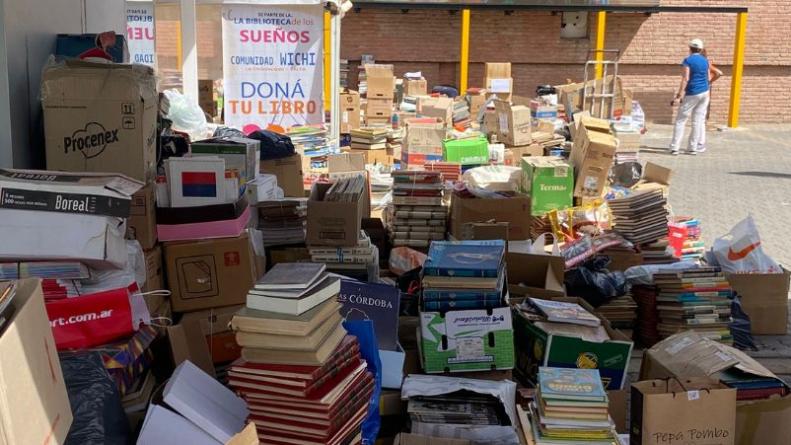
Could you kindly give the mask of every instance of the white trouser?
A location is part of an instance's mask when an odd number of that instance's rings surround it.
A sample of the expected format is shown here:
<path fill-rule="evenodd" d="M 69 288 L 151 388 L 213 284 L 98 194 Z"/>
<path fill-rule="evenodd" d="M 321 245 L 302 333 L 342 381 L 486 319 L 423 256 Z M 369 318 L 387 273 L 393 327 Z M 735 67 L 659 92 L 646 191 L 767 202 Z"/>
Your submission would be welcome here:
<path fill-rule="evenodd" d="M 697 95 L 685 96 L 679 108 L 676 118 L 672 142 L 670 146 L 671 150 L 679 150 L 684 133 L 685 126 L 688 119 L 692 116 L 692 128 L 690 133 L 688 146 L 690 151 L 697 150 L 698 144 L 703 140 L 705 144 L 705 125 L 706 117 L 709 101 L 709 91 Z"/>

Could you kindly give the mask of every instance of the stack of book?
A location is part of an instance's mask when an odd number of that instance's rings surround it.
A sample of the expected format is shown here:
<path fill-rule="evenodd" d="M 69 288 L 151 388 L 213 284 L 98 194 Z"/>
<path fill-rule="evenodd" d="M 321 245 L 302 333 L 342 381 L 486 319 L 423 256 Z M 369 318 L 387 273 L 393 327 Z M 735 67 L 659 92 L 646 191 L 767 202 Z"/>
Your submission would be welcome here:
<path fill-rule="evenodd" d="M 405 130 L 402 126 L 402 128 L 390 130 L 387 137 L 387 141 L 386 146 L 388 155 L 393 157 L 394 159 L 399 160 L 401 159 L 401 154 L 403 147 L 403 138 L 405 134 Z"/>
<path fill-rule="evenodd" d="M 636 323 L 638 306 L 630 294 L 615 298 L 596 308 L 596 314 L 609 321 L 612 328 L 622 331 L 628 337 L 632 339 Z"/>
<path fill-rule="evenodd" d="M 363 128 L 359 129 L 351 129 L 351 149 L 377 150 L 387 148 L 387 137 L 389 133 L 388 128 Z"/>
<path fill-rule="evenodd" d="M 348 88 L 348 77 L 350 69 L 349 67 L 349 63 L 348 59 L 340 59 L 340 69 L 339 84 L 341 89 L 344 89 Z"/>
<path fill-rule="evenodd" d="M 673 249 L 670 244 L 669 238 L 666 236 L 654 242 L 641 246 L 640 251 L 644 264 L 671 264 L 679 261 L 679 258 L 675 254 Z"/>
<path fill-rule="evenodd" d="M 674 255 L 681 260 L 690 261 L 698 261 L 703 258 L 705 251 L 705 244 L 701 236 L 702 232 L 700 222 L 697 218 L 689 217 L 674 217 L 670 225 L 670 231 L 671 245 L 674 250 Z"/>
<path fill-rule="evenodd" d="M 365 178 L 362 174 L 341 178 L 335 181 L 330 187 L 325 194 L 324 201 L 331 202 L 356 202 L 360 200 L 360 195 L 367 191 Z"/>
<path fill-rule="evenodd" d="M 471 121 L 472 123 L 469 107 L 466 101 L 462 98 L 453 102 L 453 113 L 452 117 L 453 127 L 460 131 L 471 127 Z"/>
<path fill-rule="evenodd" d="M 528 298 L 529 303 L 537 309 L 544 317 L 547 322 L 554 323 L 564 323 L 592 327 L 597 327 L 601 325 L 601 320 L 593 314 L 578 304 L 574 303 L 539 299 L 535 298 Z"/>
<path fill-rule="evenodd" d="M 692 329 L 704 337 L 727 344 L 733 344 L 733 339 L 729 326 L 731 322 L 731 306 L 732 290 L 724 274 L 717 268 L 702 268 L 678 272 L 654 274 L 654 284 L 658 287 L 657 306 L 659 320 L 658 331 L 662 339 L 679 332 Z"/>
<path fill-rule="evenodd" d="M 444 189 L 441 172 L 413 171 L 394 171 L 392 175 L 393 179 L 393 200 L 390 210 L 389 227 L 391 239 L 394 246 L 406 246 L 427 249 L 431 240 L 440 240 L 445 238 L 447 210 L 443 203 Z"/>
<path fill-rule="evenodd" d="M 614 230 L 628 240 L 636 245 L 650 244 L 668 235 L 668 212 L 666 207 L 667 203 L 664 193 L 660 190 L 653 190 L 607 201 L 614 221 Z"/>
<path fill-rule="evenodd" d="M 375 382 L 359 352 L 359 346 L 355 337 L 348 335 L 341 325 L 340 304 L 337 300 L 340 289 L 340 280 L 326 273 L 324 265 L 312 263 L 279 263 L 257 283 L 248 295 L 248 304 L 232 318 L 231 327 L 236 333 L 236 341 L 242 348 L 242 358 L 233 364 L 229 372 L 229 385 L 247 402 L 251 421 L 255 424 L 261 442 L 271 444 L 339 445 L 353 442 L 360 432 L 360 426 L 366 415 Z"/>
<path fill-rule="evenodd" d="M 658 291 L 655 286 L 637 285 L 632 287 L 631 291 L 632 297 L 637 305 L 637 310 L 636 333 L 635 340 L 647 348 L 652 346 L 660 340 L 658 329 L 658 318 L 657 301 Z"/>
<path fill-rule="evenodd" d="M 529 406 L 531 421 L 530 426 L 533 439 L 536 445 L 557 444 L 615 445 L 619 443 L 613 422 L 608 413 L 609 402 L 600 377 L 599 370 L 540 367 L 538 373 L 538 387 L 536 400 Z"/>
<path fill-rule="evenodd" d="M 331 154 L 339 152 L 330 142 L 328 138 L 326 129 L 322 126 L 298 126 L 287 129 L 287 133 L 298 152 L 305 157 L 310 158 L 311 168 L 318 169 L 327 167 L 327 157 Z"/>
<path fill-rule="evenodd" d="M 461 164 L 457 163 L 434 161 L 436 162 L 429 162 L 425 164 L 425 170 L 432 172 L 441 172 L 443 181 L 454 183 L 460 179 L 462 174 L 462 169 Z"/>
<path fill-rule="evenodd" d="M 307 198 L 291 198 L 261 202 L 256 205 L 258 216 L 258 222 L 257 227 L 262 233 L 264 245 L 269 246 L 300 244 L 305 242 L 306 232 Z"/>
<path fill-rule="evenodd" d="M 361 230 L 357 246 L 351 247 L 341 247 L 317 246 L 308 248 L 311 257 L 311 261 L 315 263 L 324 263 L 329 271 L 347 276 L 367 278 L 370 275 L 369 270 L 378 268 L 379 258 L 379 253 L 377 248 L 372 242 L 368 234 Z"/>
<path fill-rule="evenodd" d="M 788 387 L 783 381 L 776 377 L 772 376 L 764 376 L 745 372 L 733 367 L 719 373 L 718 377 L 721 382 L 728 386 L 737 390 L 737 400 L 756 400 L 768 398 L 776 395 L 782 397 L 788 394 Z"/>
<path fill-rule="evenodd" d="M 505 298 L 507 281 L 506 277 L 504 256 L 505 252 L 505 242 L 501 240 L 489 241 L 432 241 L 423 269 L 421 310 L 429 312 L 434 311 L 445 312 L 455 310 L 468 310 L 504 307 L 507 303 Z"/>

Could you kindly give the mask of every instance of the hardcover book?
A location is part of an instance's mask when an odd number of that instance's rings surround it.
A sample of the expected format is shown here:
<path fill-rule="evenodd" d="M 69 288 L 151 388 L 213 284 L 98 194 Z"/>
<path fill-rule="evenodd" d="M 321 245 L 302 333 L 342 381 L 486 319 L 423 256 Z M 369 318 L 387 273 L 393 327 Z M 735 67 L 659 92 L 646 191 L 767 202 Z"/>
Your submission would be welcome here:
<path fill-rule="evenodd" d="M 505 242 L 501 240 L 492 240 L 488 241 L 435 241 L 431 243 L 427 259 L 424 264 L 424 274 L 428 276 L 451 276 L 493 278 L 497 277 L 502 263 L 505 251 Z"/>
<path fill-rule="evenodd" d="M 606 401 L 608 396 L 604 390 L 599 371 L 595 369 L 584 369 L 540 367 L 538 376 L 541 398 L 551 405 L 553 400 Z"/>
<path fill-rule="evenodd" d="M 398 324 L 400 297 L 400 290 L 393 286 L 382 284 L 365 283 L 351 280 L 342 280 L 338 300 L 342 306 L 341 313 L 345 320 L 373 320 L 374 327 L 379 349 L 392 351 L 397 350 L 398 336 Z"/>

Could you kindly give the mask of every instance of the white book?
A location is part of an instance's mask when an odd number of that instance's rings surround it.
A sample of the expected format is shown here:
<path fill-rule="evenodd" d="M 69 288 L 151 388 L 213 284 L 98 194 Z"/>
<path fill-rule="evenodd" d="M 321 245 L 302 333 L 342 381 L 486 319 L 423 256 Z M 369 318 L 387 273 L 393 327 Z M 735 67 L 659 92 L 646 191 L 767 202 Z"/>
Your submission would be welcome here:
<path fill-rule="evenodd" d="M 192 445 L 221 445 L 224 443 L 217 440 L 196 425 L 185 418 L 159 405 L 151 404 L 146 414 L 140 434 L 137 441 L 137 445 L 158 445 L 168 443 L 182 443 Z"/>
<path fill-rule="evenodd" d="M 189 361 L 185 361 L 177 367 L 164 389 L 164 402 L 219 442 L 224 444 L 236 434 L 244 429 L 249 412 L 245 401 Z M 193 443 L 179 439 L 179 443 Z M 171 443 L 166 441 L 158 443 Z"/>
<path fill-rule="evenodd" d="M 278 263 L 255 284 L 254 288 L 259 291 L 264 291 L 282 289 L 306 289 L 310 287 L 319 279 L 326 269 L 326 265 L 319 263 Z"/>
<path fill-rule="evenodd" d="M 247 298 L 247 307 L 251 309 L 291 315 L 299 315 L 340 294 L 340 280 L 335 277 L 326 277 L 310 294 L 297 298 L 284 298 L 260 295 L 248 293 Z"/>

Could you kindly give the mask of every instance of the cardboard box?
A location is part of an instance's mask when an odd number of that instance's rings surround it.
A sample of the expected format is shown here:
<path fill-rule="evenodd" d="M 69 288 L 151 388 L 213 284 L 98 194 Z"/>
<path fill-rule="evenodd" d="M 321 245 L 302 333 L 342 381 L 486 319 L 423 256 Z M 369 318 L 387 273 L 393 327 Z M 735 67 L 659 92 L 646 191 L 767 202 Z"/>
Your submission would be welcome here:
<path fill-rule="evenodd" d="M 365 111 L 366 118 L 379 119 L 385 119 L 389 120 L 392 116 L 393 112 L 393 103 L 391 99 L 369 98 L 366 103 L 366 113 Z"/>
<path fill-rule="evenodd" d="M 405 122 L 406 126 L 402 153 L 407 152 L 411 154 L 442 155 L 442 150 L 447 131 L 444 123 L 438 119 L 410 119 Z"/>
<path fill-rule="evenodd" d="M 239 237 L 185 242 L 164 243 L 164 252 L 168 283 L 171 293 L 171 303 L 175 312 L 184 312 L 242 304 L 246 302 L 246 295 L 257 279 L 256 262 L 251 244 L 246 233 Z"/>
<path fill-rule="evenodd" d="M 302 162 L 302 156 L 297 153 L 289 157 L 271 160 L 260 161 L 260 173 L 276 174 L 278 186 L 283 189 L 285 197 L 305 197 L 304 180 Z"/>
<path fill-rule="evenodd" d="M 576 183 L 574 191 L 574 197 L 586 199 L 593 199 L 601 197 L 608 182 L 609 171 L 613 164 L 618 142 L 614 136 L 594 131 L 589 131 L 584 127 L 580 130 L 582 138 L 575 141 L 574 150 L 580 152 L 575 159 Z"/>
<path fill-rule="evenodd" d="M 414 97 L 419 96 L 424 96 L 428 95 L 427 87 L 427 83 L 426 79 L 423 78 L 419 79 L 404 79 L 404 95 Z"/>
<path fill-rule="evenodd" d="M 469 223 L 491 221 L 508 223 L 508 240 L 523 240 L 529 238 L 531 222 L 530 209 L 530 199 L 525 196 L 518 196 L 509 198 L 497 199 L 464 198 L 453 193 L 451 201 L 450 233 L 458 239 L 462 239 L 464 225 Z"/>
<path fill-rule="evenodd" d="M 359 129 L 361 121 L 361 107 L 360 96 L 357 91 L 349 90 L 347 89 L 340 93 L 340 97 L 339 101 L 341 113 L 341 128 L 340 132 L 343 134 L 349 133 L 354 129 Z"/>
<path fill-rule="evenodd" d="M 505 165 L 520 167 L 522 158 L 528 156 L 544 156 L 545 151 L 543 146 L 539 144 L 532 144 L 525 146 L 506 146 L 505 155 Z"/>
<path fill-rule="evenodd" d="M 214 117 L 218 115 L 217 99 L 214 93 L 214 80 L 208 79 L 202 79 L 198 81 L 198 103 L 201 109 L 207 114 L 212 117 Z"/>
<path fill-rule="evenodd" d="M 646 191 L 660 189 L 667 196 L 670 184 L 672 173 L 671 169 L 647 161 L 643 169 L 643 176 L 639 182 L 631 188 L 635 191 Z"/>
<path fill-rule="evenodd" d="M 529 108 L 521 105 L 512 105 L 508 102 L 499 99 L 495 101 L 495 110 L 497 114 L 498 124 L 498 140 L 512 146 L 521 146 L 530 144 L 532 141 L 532 122 L 531 113 Z"/>
<path fill-rule="evenodd" d="M 464 439 L 454 439 L 420 435 L 408 433 L 401 433 L 395 437 L 395 440 L 392 445 L 472 445 L 471 441 Z"/>
<path fill-rule="evenodd" d="M 156 245 L 154 248 L 144 251 L 144 258 L 146 270 L 146 281 L 145 285 L 142 289 L 143 292 L 148 292 L 165 289 L 162 250 L 160 246 Z"/>
<path fill-rule="evenodd" d="M 640 150 L 642 139 L 642 134 L 638 132 L 622 132 L 615 131 L 614 135 L 618 140 L 617 152 L 636 152 Z"/>
<path fill-rule="evenodd" d="M 564 278 L 565 268 L 565 262 L 564 257 L 538 253 L 524 253 L 509 251 L 506 255 L 506 262 L 509 292 L 512 303 L 517 302 L 528 296 L 545 299 L 553 299 L 565 296 Z"/>
<path fill-rule="evenodd" d="M 363 156 L 365 164 L 382 164 L 391 165 L 390 158 L 387 149 L 366 150 L 364 149 L 351 149 L 349 153 L 355 154 L 359 154 Z"/>
<path fill-rule="evenodd" d="M 149 184 L 132 196 L 130 215 L 127 221 L 127 232 L 128 236 L 138 241 L 144 250 L 151 249 L 154 247 L 157 241 L 156 218 L 156 198 L 155 185 Z"/>
<path fill-rule="evenodd" d="M 427 96 L 418 98 L 417 110 L 417 114 L 422 117 L 438 119 L 446 125 L 452 125 L 453 119 L 453 99 L 446 97 L 433 97 Z"/>
<path fill-rule="evenodd" d="M 788 331 L 788 305 L 789 283 L 791 272 L 783 268 L 784 273 L 774 274 L 726 274 L 728 281 L 733 289 L 741 296 L 742 307 L 750 318 L 751 326 L 751 333 L 755 335 L 786 335 Z"/>
<path fill-rule="evenodd" d="M 629 410 L 629 401 L 630 389 L 624 389 L 622 390 L 607 390 L 608 402 L 608 410 L 616 429 L 619 434 L 629 434 L 629 427 L 627 421 Z"/>
<path fill-rule="evenodd" d="M 313 185 L 307 206 L 307 236 L 306 243 L 310 246 L 326 246 L 349 247 L 357 246 L 359 236 L 361 228 L 361 218 L 366 214 L 364 210 L 364 194 L 355 202 L 330 202 L 324 201 L 324 196 L 332 185 L 318 183 Z"/>
<path fill-rule="evenodd" d="M 482 90 L 475 94 L 467 92 L 467 101 L 469 106 L 471 119 L 474 121 L 476 121 L 481 108 L 486 104 L 486 90 Z"/>
<path fill-rule="evenodd" d="M 401 388 L 404 372 L 403 372 L 406 355 L 403 349 L 399 344 L 396 351 L 379 349 L 379 354 L 382 365 L 382 387 L 387 388 L 396 389 Z"/>
<path fill-rule="evenodd" d="M 506 307 L 490 310 L 474 310 L 452 311 L 446 313 L 434 312 L 420 312 L 420 344 L 423 367 L 426 373 L 436 373 L 466 371 L 508 370 L 514 367 L 513 329 L 510 309 Z"/>
<path fill-rule="evenodd" d="M 26 279 L 18 282 L 18 287 L 13 302 L 15 309 L 0 339 L 0 349 L 3 359 L 0 363 L 0 380 L 2 387 L 0 410 L 0 444 L 62 444 L 66 440 L 73 418 L 60 363 L 44 302 L 40 279 Z"/>
<path fill-rule="evenodd" d="M 243 306 L 232 306 L 221 308 L 188 313 L 183 315 L 178 323 L 168 327 L 167 331 L 175 367 L 188 359 L 205 372 L 213 376 L 216 374 L 214 364 L 235 360 L 239 358 L 241 350 L 235 340 L 234 333 L 230 330 L 229 325 L 233 315 Z"/>
<path fill-rule="evenodd" d="M 513 78 L 487 78 L 485 81 L 486 89 L 489 93 L 493 93 L 499 100 L 504 100 L 509 101 L 512 99 L 513 85 Z"/>
<path fill-rule="evenodd" d="M 47 68 L 43 75 L 41 90 L 46 146 L 47 169 L 54 170 L 103 172 L 118 172 L 147 183 L 156 178 L 156 157 L 158 96 L 152 68 L 141 65 L 101 64 L 78 61 L 69 61 L 64 64 Z"/>
<path fill-rule="evenodd" d="M 484 70 L 484 78 L 508 78 L 512 77 L 511 66 L 511 62 L 506 62 L 504 63 L 485 63 Z"/>
<path fill-rule="evenodd" d="M 225 161 L 225 170 L 237 170 L 239 173 L 240 187 L 247 183 L 255 179 L 258 168 L 258 164 L 260 157 L 260 141 L 247 138 L 214 138 L 194 142 L 189 146 L 193 157 L 210 156 L 216 156 Z"/>
<path fill-rule="evenodd" d="M 385 389 L 381 391 L 379 407 L 380 415 L 384 417 L 389 416 L 400 416 L 406 413 L 406 402 L 401 399 L 401 394 L 400 390 Z"/>
<path fill-rule="evenodd" d="M 543 157 L 528 157 L 522 158 L 522 192 L 528 194 L 531 199 L 531 215 L 536 216 L 541 216 L 552 210 L 570 207 L 573 203 L 573 194 L 574 180 L 572 167 L 561 157 L 541 156 Z"/>
<path fill-rule="evenodd" d="M 606 390 L 622 390 L 626 381 L 633 343 L 619 331 L 613 330 L 607 320 L 602 319 L 602 324 L 612 340 L 601 342 L 587 341 L 577 336 L 546 331 L 526 318 L 521 311 L 514 309 L 514 328 L 517 352 L 517 368 L 531 383 L 536 383 L 538 367 L 550 367 L 592 369 L 598 369 Z M 561 297 L 553 300 L 577 303 L 593 314 L 595 310 L 581 298 Z"/>
<path fill-rule="evenodd" d="M 460 139 L 448 139 L 443 142 L 443 159 L 447 162 L 457 163 L 463 165 L 480 165 L 489 163 L 489 145 L 487 139 L 481 135 L 479 137 Z"/>
<path fill-rule="evenodd" d="M 723 370 L 736 366 L 743 371 L 761 376 L 776 377 L 773 373 L 743 352 L 731 347 L 701 337 L 693 331 L 687 331 L 669 337 L 645 351 L 640 372 L 640 380 L 645 380 L 676 377 L 680 378 L 713 376 Z M 750 401 L 737 401 L 736 414 L 736 444 L 741 445 L 767 444 L 772 445 L 786 445 L 791 434 L 791 395 L 783 397 Z"/>
<path fill-rule="evenodd" d="M 393 65 L 370 64 L 365 66 L 367 85 L 367 99 L 388 99 L 392 104 L 395 85 L 395 79 L 393 73 Z"/>

